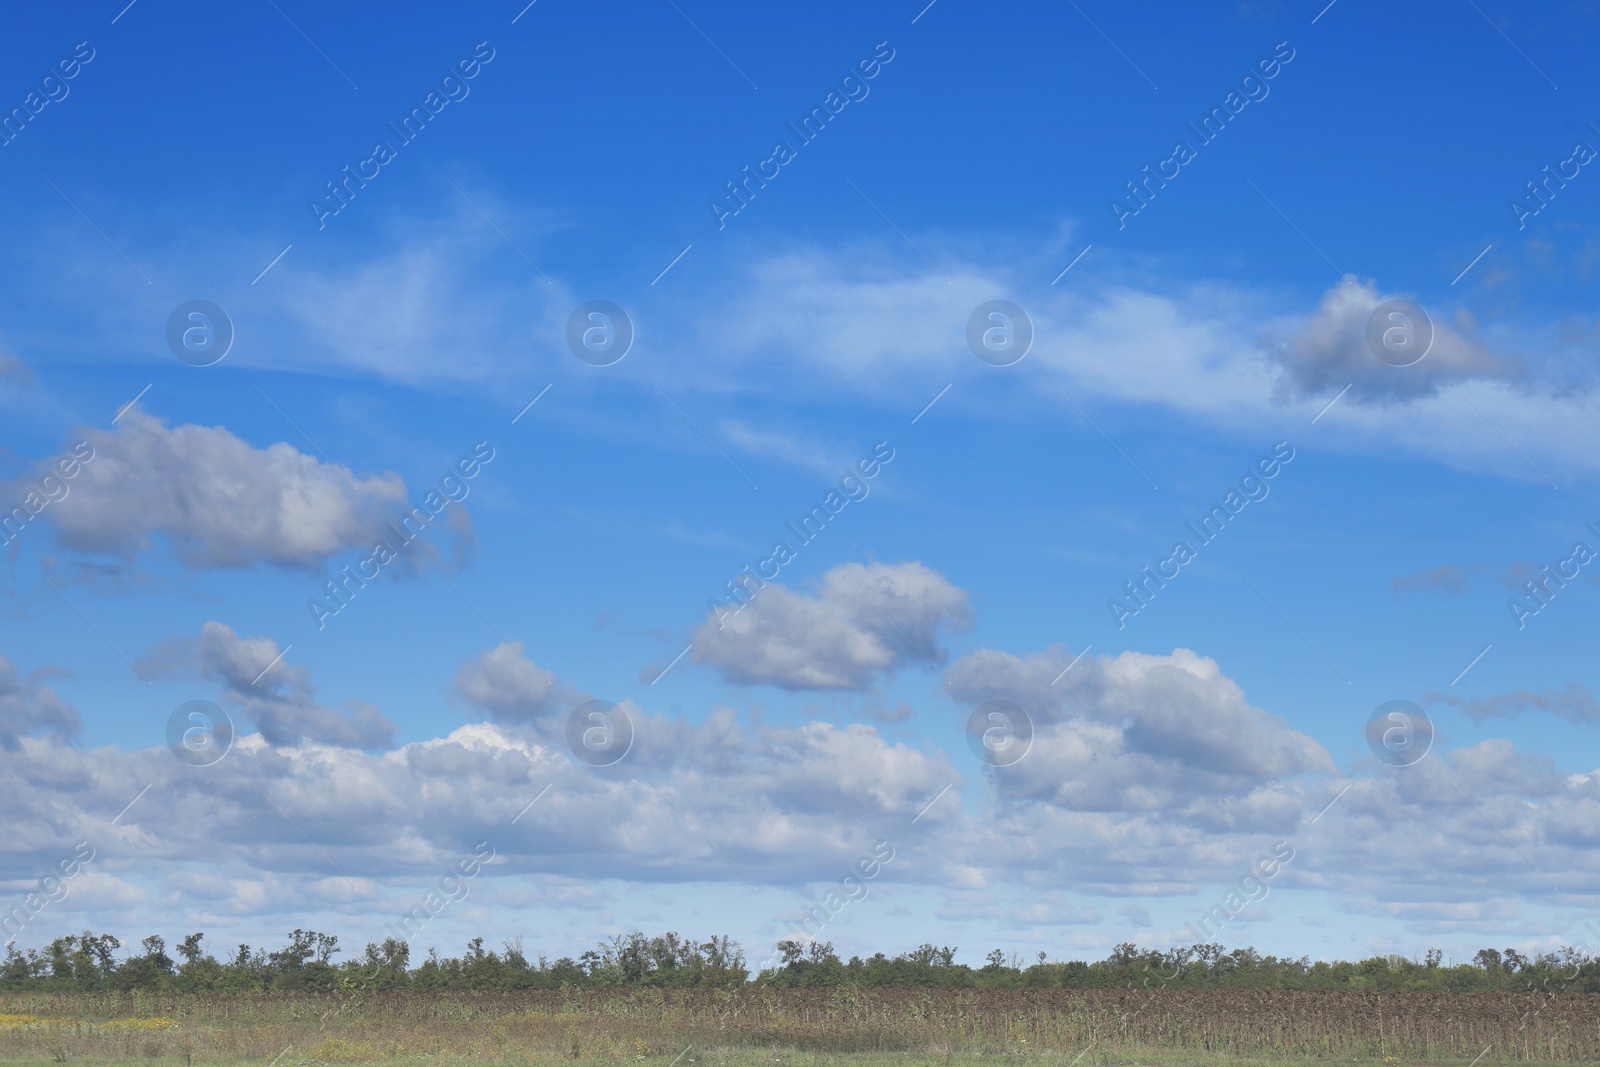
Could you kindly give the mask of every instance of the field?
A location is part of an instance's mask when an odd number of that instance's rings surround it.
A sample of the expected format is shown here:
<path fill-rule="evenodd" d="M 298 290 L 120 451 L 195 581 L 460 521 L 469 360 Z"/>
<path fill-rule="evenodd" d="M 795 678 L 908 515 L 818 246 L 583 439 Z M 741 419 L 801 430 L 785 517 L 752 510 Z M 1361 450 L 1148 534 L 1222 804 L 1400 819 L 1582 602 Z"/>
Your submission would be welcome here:
<path fill-rule="evenodd" d="M 863 990 L 846 988 L 822 990 L 701 990 L 402 992 L 341 996 L 112 993 L 0 995 L 0 1064 L 275 1064 L 279 1067 L 326 1063 L 527 1064 L 641 1063 L 657 1067 L 745 1067 L 755 1065 L 878 1067 L 995 1062 L 1097 1065 L 1258 1063 L 1433 1064 L 1600 1062 L 1600 997 L 1587 994 L 1157 990 Z"/>

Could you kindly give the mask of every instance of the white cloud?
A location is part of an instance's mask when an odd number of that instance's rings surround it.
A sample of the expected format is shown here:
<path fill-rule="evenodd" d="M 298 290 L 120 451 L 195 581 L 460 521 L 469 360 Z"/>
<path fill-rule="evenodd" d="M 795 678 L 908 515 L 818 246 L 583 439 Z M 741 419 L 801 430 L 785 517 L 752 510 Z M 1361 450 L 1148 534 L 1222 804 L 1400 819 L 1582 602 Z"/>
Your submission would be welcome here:
<path fill-rule="evenodd" d="M 1317 424 L 1316 433 L 1347 448 L 1397 448 L 1459 467 L 1527 480 L 1540 478 L 1505 440 L 1557 471 L 1595 472 L 1600 463 L 1600 402 L 1572 367 L 1592 364 L 1592 342 L 1543 323 L 1519 331 L 1512 322 L 1478 326 L 1466 310 L 1422 297 L 1438 335 L 1431 353 L 1414 367 L 1394 368 L 1379 361 L 1365 345 L 1366 318 L 1386 294 L 1373 282 L 1346 281 L 1327 290 L 1316 308 L 1294 306 L 1261 285 L 1186 284 L 1155 277 L 1071 290 L 1034 289 L 1000 269 L 972 261 L 943 267 L 953 284 L 922 272 L 885 269 L 873 259 L 812 251 L 778 256 L 752 269 L 725 304 L 704 314 L 693 356 L 676 354 L 685 379 L 712 389 L 766 389 L 783 368 L 785 388 L 804 392 L 821 384 L 898 405 L 928 389 L 935 376 L 983 373 L 964 343 L 967 316 L 983 300 L 1004 296 L 1024 306 L 1035 327 L 1033 351 L 1007 374 L 1036 403 L 1060 409 L 1056 385 L 1081 403 L 1113 402 L 1180 413 L 1207 425 L 1300 434 L 1331 397 L 1349 383 L 1351 392 Z M 1016 418 L 1015 403 L 983 410 L 986 400 L 955 394 L 941 402 L 995 418 Z M 750 366 L 762 368 L 762 382 L 750 380 Z"/>
<path fill-rule="evenodd" d="M 84 911 L 99 911 L 124 908 L 144 904 L 149 898 L 148 892 L 141 887 L 103 871 L 93 869 L 92 865 L 67 884 L 68 892 L 64 905 L 68 908 Z"/>
<path fill-rule="evenodd" d="M 596 772 L 568 756 L 558 723 L 549 733 L 487 724 L 466 725 L 447 736 L 378 753 L 308 742 L 275 748 L 258 735 L 246 735 L 213 767 L 184 769 L 165 748 L 126 752 L 113 748 L 80 751 L 46 739 L 20 738 L 17 752 L 0 752 L 0 800 L 16 823 L 12 851 L 36 834 L 46 855 L 53 842 L 77 834 L 95 843 L 97 869 L 131 863 L 147 875 L 166 862 L 207 865 L 214 878 L 180 877 L 169 887 L 213 909 L 236 909 L 237 883 L 297 877 L 303 891 L 328 904 L 359 902 L 369 882 L 437 869 L 486 839 L 511 870 L 592 880 L 607 877 L 650 882 L 743 880 L 725 856 L 762 883 L 801 884 L 821 870 L 844 869 L 892 827 L 905 828 L 927 800 L 958 777 L 941 755 L 887 742 L 866 726 L 739 727 L 725 711 L 696 726 L 634 712 L 639 741 L 617 773 Z M 108 821 L 153 780 L 156 784 L 113 828 Z M 195 812 L 196 818 L 169 818 L 174 811 Z M 306 878 L 333 880 L 318 888 Z"/>
<path fill-rule="evenodd" d="M 67 495 L 44 508 L 39 518 L 49 522 L 66 549 L 131 556 L 149 549 L 152 537 L 165 536 L 185 563 L 196 568 L 249 567 L 262 562 L 287 567 L 313 567 L 346 548 L 371 548 L 373 532 L 385 516 L 397 517 L 408 510 L 405 483 L 394 473 L 358 479 L 348 468 L 329 465 L 282 442 L 258 449 L 221 427 L 173 426 L 134 407 L 122 415 L 115 429 L 82 431 L 95 454 L 64 484 Z"/>
<path fill-rule="evenodd" d="M 565 284 L 541 277 L 477 212 L 450 193 L 449 207 L 439 218 L 404 220 L 392 244 L 374 259 L 324 270 L 302 263 L 295 274 L 281 282 L 281 318 L 261 326 L 286 325 L 303 343 L 279 346 L 270 362 L 310 373 L 326 373 L 328 366 L 416 386 L 465 381 L 483 386 L 502 387 L 509 376 L 520 376 L 537 338 L 562 347 L 567 314 L 579 303 Z M 518 244 L 539 262 L 538 238 L 519 231 L 516 216 L 526 214 L 474 189 L 468 194 L 506 229 L 518 234 Z"/>
<path fill-rule="evenodd" d="M 1247 702 L 1240 687 L 1211 659 L 1180 648 L 1165 656 L 1128 652 L 1113 656 L 1086 654 L 1065 674 L 1060 673 L 1075 659 L 1064 646 L 1024 658 L 993 650 L 981 650 L 957 660 L 947 670 L 953 696 L 974 705 L 997 697 L 1016 701 L 1033 718 L 1037 732 L 1032 751 L 1001 778 L 1006 792 L 1061 804 L 1057 788 L 1084 810 L 1135 811 L 1183 809 L 1203 820 L 1270 818 L 1294 811 L 1299 798 L 1284 784 L 1301 774 L 1334 772 L 1331 756 L 1315 741 Z"/>
<path fill-rule="evenodd" d="M 1107 284 L 1077 272 L 1075 286 L 1052 287 L 1012 267 L 1001 250 L 968 241 L 940 252 L 942 276 L 911 265 L 885 242 L 857 242 L 834 249 L 785 249 L 756 260 L 717 287 L 724 300 L 690 309 L 649 293 L 632 309 L 642 350 L 688 389 L 797 395 L 847 392 L 901 408 L 956 376 L 993 375 L 966 350 L 966 320 L 979 303 L 997 298 L 1015 299 L 1032 316 L 1036 338 L 1031 355 L 1004 374 L 1038 403 L 1059 410 L 1058 385 L 1082 403 L 1115 402 L 1175 411 L 1211 426 L 1301 428 L 1346 383 L 1352 390 L 1317 426 L 1317 433 L 1348 448 L 1397 448 L 1470 470 L 1537 478 L 1494 427 L 1552 472 L 1594 472 L 1600 464 L 1600 404 L 1593 392 L 1594 331 L 1587 321 L 1483 321 L 1449 299 L 1454 290 L 1415 294 L 1439 332 L 1432 352 L 1413 368 L 1390 368 L 1374 358 L 1364 343 L 1366 316 L 1388 292 L 1371 279 L 1340 282 L 1310 305 L 1285 296 L 1275 275 L 1244 283 L 1188 282 L 1119 268 Z M 356 374 L 430 389 L 450 382 L 503 391 L 509 379 L 523 378 L 532 352 L 563 351 L 565 319 L 579 300 L 564 283 L 546 284 L 467 206 L 452 197 L 434 216 L 397 222 L 391 242 L 370 259 L 321 270 L 304 265 L 280 281 L 278 306 L 241 322 L 241 333 L 273 342 L 230 359 L 308 373 Z M 142 292 L 102 315 L 105 347 L 132 355 L 123 338 L 157 310 Z M 513 235 L 551 228 L 531 212 L 472 194 Z M 562 354 L 550 370 L 580 384 L 589 369 Z M 614 371 L 648 392 L 647 378 L 631 358 Z M 941 403 L 976 410 L 993 400 L 958 393 Z M 1016 418 L 1014 401 L 983 413 L 995 419 Z M 538 243 L 517 238 L 537 262 Z"/>
<path fill-rule="evenodd" d="M 567 709 L 585 700 L 587 696 L 557 683 L 553 677 L 526 657 L 522 641 L 500 644 L 462 665 L 457 671 L 453 683 L 454 692 L 465 700 L 490 712 L 496 720 L 506 722 L 533 721 Z"/>
<path fill-rule="evenodd" d="M 1481 722 L 1489 718 L 1520 715 L 1530 712 L 1548 713 L 1582 725 L 1591 725 L 1600 721 L 1600 705 L 1586 685 L 1579 682 L 1570 682 L 1560 690 L 1547 689 L 1539 692 L 1519 690 L 1496 694 L 1486 698 L 1463 698 L 1451 694 L 1431 693 L 1426 698 L 1430 701 L 1450 704 L 1460 708 L 1475 721 Z"/>
<path fill-rule="evenodd" d="M 1009 298 L 1025 307 L 1036 329 L 1032 353 L 1003 377 L 1033 405 L 1062 410 L 1055 385 L 1086 406 L 1109 402 L 1176 412 L 1205 425 L 1299 433 L 1338 389 L 1353 389 L 1315 428 L 1321 439 L 1354 449 L 1397 449 L 1465 469 L 1529 480 L 1540 478 L 1506 441 L 1506 437 L 1554 477 L 1600 469 L 1600 400 L 1593 389 L 1594 333 L 1588 323 L 1483 321 L 1440 294 L 1416 293 L 1439 333 L 1432 352 L 1417 366 L 1393 369 L 1377 360 L 1365 346 L 1365 319 L 1386 292 L 1376 281 L 1341 281 L 1311 306 L 1284 296 L 1274 276 L 1251 283 L 1190 282 L 1122 270 L 1110 284 L 1079 275 L 1076 286 L 1053 288 L 1015 271 L 997 255 L 956 248 L 940 254 L 942 276 L 909 266 L 885 244 L 867 242 L 833 250 L 783 250 L 755 262 L 715 290 L 727 294 L 717 305 L 688 308 L 648 294 L 633 308 L 639 348 L 687 389 L 835 398 L 840 390 L 901 410 L 950 381 L 996 374 L 973 359 L 964 337 L 968 315 L 986 299 Z M 428 389 L 453 382 L 500 391 L 523 377 L 534 350 L 563 352 L 565 319 L 578 301 L 566 285 L 541 281 L 465 204 L 452 203 L 432 219 L 408 219 L 379 257 L 322 271 L 304 267 L 283 281 L 279 306 L 241 324 L 241 333 L 274 339 L 269 349 L 236 352 L 238 361 L 309 373 L 351 373 Z M 940 403 L 993 419 L 1017 418 L 1017 399 L 959 389 Z M 107 347 L 127 351 L 121 337 L 156 309 L 131 305 L 106 313 Z M 583 390 L 589 369 L 562 354 L 549 370 Z M 630 357 L 613 373 L 649 392 L 642 364 Z M 480 200 L 506 225 L 519 211 Z M 758 451 L 778 446 L 734 427 Z M 605 432 L 627 434 L 635 428 L 612 424 Z"/>
<path fill-rule="evenodd" d="M 223 704 L 237 707 L 267 742 L 278 747 L 307 741 L 374 749 L 391 743 L 396 726 L 375 707 L 362 701 L 352 701 L 342 710 L 317 703 L 307 669 L 281 658 L 277 641 L 268 637 L 243 638 L 223 623 L 208 620 L 197 637 L 165 641 L 139 663 L 153 676 L 200 677 L 224 684 Z"/>
<path fill-rule="evenodd" d="M 60 737 L 69 737 L 77 732 L 81 724 L 77 713 L 59 697 L 51 687 L 41 684 L 41 679 L 50 675 L 50 671 L 36 671 L 25 677 L 4 657 L 0 655 L 0 748 L 15 749 L 20 736 L 44 732 Z"/>
<path fill-rule="evenodd" d="M 831 481 L 852 468 L 853 459 L 843 450 L 825 448 L 819 444 L 802 440 L 791 434 L 768 427 L 754 427 L 738 420 L 732 420 L 722 426 L 723 435 L 731 442 L 752 455 L 779 461 L 821 476 Z"/>
<path fill-rule="evenodd" d="M 1386 901 L 1424 904 L 1480 901 L 1509 896 L 1528 902 L 1552 899 L 1592 906 L 1600 835 L 1600 775 L 1566 776 L 1546 756 L 1518 750 L 1510 740 L 1492 739 L 1464 748 L 1432 754 L 1412 767 L 1355 778 L 1348 792 L 1310 832 L 1287 876 L 1308 876 L 1311 884 L 1340 887 L 1370 897 L 1372 886 L 1362 884 L 1361 872 L 1382 871 Z"/>
<path fill-rule="evenodd" d="M 1269 349 L 1283 372 L 1282 394 L 1296 398 L 1331 395 L 1349 385 L 1351 399 L 1391 404 L 1436 393 L 1443 384 L 1474 378 L 1514 380 L 1523 376 L 1522 368 L 1514 361 L 1492 352 L 1476 334 L 1476 328 L 1464 311 L 1458 313 L 1455 327 L 1424 312 L 1422 318 L 1401 310 L 1406 322 L 1384 319 L 1381 328 L 1399 330 L 1398 339 L 1420 344 L 1430 329 L 1433 341 L 1420 361 L 1408 366 L 1394 366 L 1378 358 L 1368 343 L 1369 320 L 1384 301 L 1405 298 L 1379 292 L 1372 283 L 1349 280 L 1325 293 L 1317 312 L 1290 335 L 1274 342 Z M 1411 359 L 1410 353 L 1394 357 L 1398 362 Z"/>
<path fill-rule="evenodd" d="M 1070 885 L 1095 892 L 1149 895 L 1188 891 L 1208 880 L 1246 870 L 1263 836 L 1288 834 L 1300 823 L 1320 783 L 1336 772 L 1331 757 L 1317 742 L 1247 702 L 1241 689 L 1213 660 L 1180 648 L 1167 655 L 1084 655 L 1064 674 L 1076 657 L 1064 646 L 1025 657 L 983 649 L 954 661 L 947 670 L 952 696 L 967 709 L 990 699 L 1012 699 L 1030 716 L 1034 730 L 1032 745 L 1018 762 L 989 772 L 995 807 L 984 845 L 992 866 L 1035 885 Z"/>
<path fill-rule="evenodd" d="M 1143 925 L 1156 900 L 1188 893 L 1197 912 L 1241 876 L 1273 840 L 1292 840 L 1295 853 L 1272 888 L 1324 891 L 1354 910 L 1374 909 L 1374 871 L 1382 871 L 1382 914 L 1420 928 L 1504 931 L 1506 911 L 1469 903 L 1513 899 L 1582 906 L 1600 869 L 1600 775 L 1569 777 L 1501 740 L 1433 755 L 1412 768 L 1369 767 L 1341 777 L 1317 746 L 1245 700 L 1212 661 L 1181 652 L 1099 658 L 1063 699 L 1039 708 L 1040 736 L 1024 762 L 969 783 L 940 751 L 888 742 L 870 725 L 763 726 L 719 707 L 698 724 L 648 714 L 633 704 L 636 746 L 617 768 L 587 768 L 568 755 L 559 714 L 524 725 L 473 723 L 442 737 L 376 753 L 308 741 L 276 746 L 249 734 L 215 767 L 181 769 L 167 750 L 80 749 L 54 738 L 18 737 L 15 751 L 0 750 L 0 804 L 8 813 L 7 873 L 34 878 L 74 839 L 94 843 L 94 869 L 136 888 L 112 892 L 100 913 L 118 913 L 151 883 L 161 890 L 139 913 L 184 914 L 228 926 L 268 914 L 322 912 L 378 922 L 478 841 L 494 846 L 496 879 L 536 876 L 530 899 L 586 913 L 606 902 L 577 888 L 607 878 L 659 886 L 677 882 L 800 887 L 830 879 L 884 839 L 896 850 L 879 884 L 953 887 L 941 914 L 969 923 L 1010 908 L 1028 924 L 1096 923 L 1109 896 L 1126 921 Z M 260 661 L 246 639 L 212 651 L 234 679 Z M 963 659 L 949 670 L 973 685 L 973 666 Z M 114 825 L 109 821 L 150 783 L 155 785 Z M 1314 824 L 1310 819 L 1348 784 L 1348 792 Z"/>
<path fill-rule="evenodd" d="M 709 620 L 694 634 L 693 659 L 717 667 L 728 679 L 743 684 L 768 684 L 790 689 L 865 689 L 901 665 L 944 662 L 946 654 L 937 641 L 941 624 L 965 624 L 970 613 L 966 595 L 926 565 L 912 562 L 899 564 L 846 564 L 831 569 L 820 578 L 815 595 L 791 592 L 780 584 L 765 585 L 742 611 Z"/>
<path fill-rule="evenodd" d="M 830 389 L 840 383 L 871 389 L 888 379 L 949 366 L 952 356 L 965 351 L 964 330 L 967 317 L 980 302 L 1010 295 L 1007 280 L 978 266 L 965 264 L 947 269 L 944 277 L 882 266 L 870 251 L 850 261 L 814 253 L 779 254 L 754 264 L 742 280 L 741 291 L 732 300 L 705 316 L 699 350 L 708 350 L 714 363 L 769 366 L 773 358 L 787 359 L 824 372 Z"/>

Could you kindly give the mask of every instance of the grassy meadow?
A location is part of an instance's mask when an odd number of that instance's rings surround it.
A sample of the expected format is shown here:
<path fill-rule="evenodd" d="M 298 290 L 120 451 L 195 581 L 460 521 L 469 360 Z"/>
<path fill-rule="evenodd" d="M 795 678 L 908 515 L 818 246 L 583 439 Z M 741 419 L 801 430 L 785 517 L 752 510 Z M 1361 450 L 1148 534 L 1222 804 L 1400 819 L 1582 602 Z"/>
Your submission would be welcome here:
<path fill-rule="evenodd" d="M 260 1067 L 347 1063 L 561 1065 L 637 1063 L 660 1067 L 823 1067 L 876 1067 L 1007 1062 L 1061 1065 L 1162 1064 L 1452 1064 L 1600 1062 L 1600 998 L 1585 994 L 1171 990 L 870 990 L 844 987 L 828 989 L 405 991 L 342 994 L 38 993 L 0 993 L 0 1064 L 256 1065 Z"/>

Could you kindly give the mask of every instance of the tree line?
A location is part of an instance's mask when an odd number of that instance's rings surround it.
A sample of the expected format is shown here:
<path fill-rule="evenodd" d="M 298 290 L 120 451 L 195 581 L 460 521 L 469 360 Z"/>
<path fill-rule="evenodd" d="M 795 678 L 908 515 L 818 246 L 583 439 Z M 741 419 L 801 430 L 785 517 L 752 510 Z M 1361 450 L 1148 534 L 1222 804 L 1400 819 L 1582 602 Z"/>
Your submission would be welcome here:
<path fill-rule="evenodd" d="M 418 990 L 742 987 L 751 983 L 777 988 L 871 987 L 876 988 L 1223 988 L 1240 989 L 1600 992 L 1600 959 L 1572 949 L 1529 955 L 1510 948 L 1479 950 L 1469 962 L 1446 963 L 1440 950 L 1429 950 L 1421 960 L 1382 954 L 1355 961 L 1327 961 L 1262 955 L 1254 949 L 1205 944 L 1155 951 L 1124 942 L 1102 960 L 1051 961 L 1040 951 L 1031 963 L 995 948 L 980 967 L 955 962 L 956 948 L 926 944 L 898 955 L 840 958 L 829 942 L 782 940 L 768 965 L 752 973 L 741 947 L 726 935 L 695 942 L 671 932 L 651 937 L 637 931 L 611 938 L 575 958 L 528 957 L 519 938 L 487 950 L 481 937 L 471 939 L 460 956 L 442 957 L 435 949 L 414 963 L 408 942 L 390 937 L 342 960 L 337 936 L 295 928 L 284 946 L 273 951 L 242 944 L 219 958 L 208 949 L 202 932 L 183 937 L 171 951 L 160 934 L 142 938 L 138 951 L 127 950 L 116 936 L 89 932 L 58 937 L 43 949 L 8 948 L 0 972 L 0 989 L 50 992 L 134 990 L 227 993 Z"/>

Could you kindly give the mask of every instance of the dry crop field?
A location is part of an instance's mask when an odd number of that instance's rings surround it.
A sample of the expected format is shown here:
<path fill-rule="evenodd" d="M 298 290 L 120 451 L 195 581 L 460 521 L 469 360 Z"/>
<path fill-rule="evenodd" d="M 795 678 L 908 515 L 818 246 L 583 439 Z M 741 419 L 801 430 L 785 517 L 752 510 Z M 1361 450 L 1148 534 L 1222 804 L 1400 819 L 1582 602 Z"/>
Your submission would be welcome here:
<path fill-rule="evenodd" d="M 6 994 L 0 997 L 0 1061 L 6 1064 L 97 1063 L 294 1065 L 365 1062 L 530 1064 L 635 1062 L 703 1067 L 920 1064 L 1002 1059 L 1067 1065 L 1274 1063 L 1600 1063 L 1600 996 L 1487 993 L 1243 991 L 1233 990 L 862 990 L 845 987 L 825 990 L 700 990 L 408 992 L 322 996 L 301 994 Z"/>

